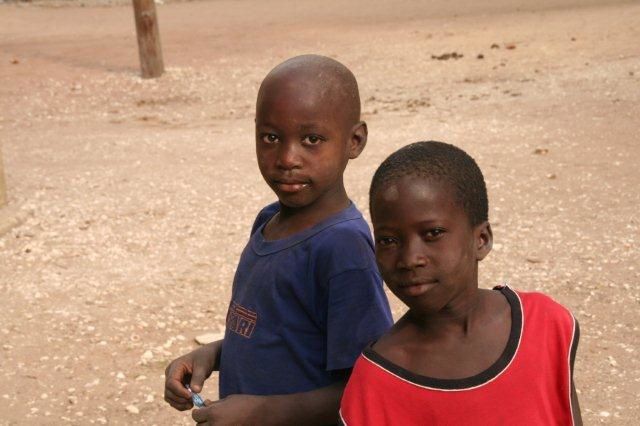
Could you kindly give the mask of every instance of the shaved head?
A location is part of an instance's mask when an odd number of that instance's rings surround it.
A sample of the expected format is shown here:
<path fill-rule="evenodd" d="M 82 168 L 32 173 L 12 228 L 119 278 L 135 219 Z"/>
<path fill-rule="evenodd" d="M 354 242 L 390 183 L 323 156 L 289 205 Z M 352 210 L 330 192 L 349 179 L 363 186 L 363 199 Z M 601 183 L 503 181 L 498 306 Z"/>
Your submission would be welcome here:
<path fill-rule="evenodd" d="M 311 94 L 317 97 L 320 102 L 327 102 L 339 111 L 344 120 L 346 125 L 352 126 L 360 121 L 360 100 L 357 82 L 352 72 L 340 62 L 324 56 L 316 55 L 302 55 L 291 58 L 276 66 L 264 79 L 259 89 L 257 101 L 257 110 L 259 110 L 265 98 L 279 92 L 284 87 L 295 90 L 289 90 L 289 93 L 300 93 L 300 97 Z"/>

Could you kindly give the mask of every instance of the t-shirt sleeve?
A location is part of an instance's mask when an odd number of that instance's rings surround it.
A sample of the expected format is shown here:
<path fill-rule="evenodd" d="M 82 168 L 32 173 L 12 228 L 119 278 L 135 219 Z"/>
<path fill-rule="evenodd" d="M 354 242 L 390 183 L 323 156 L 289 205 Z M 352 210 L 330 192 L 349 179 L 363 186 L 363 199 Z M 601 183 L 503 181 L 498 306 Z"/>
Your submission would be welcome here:
<path fill-rule="evenodd" d="M 370 268 L 348 270 L 330 278 L 328 284 L 327 339 L 327 370 L 334 370 L 351 368 L 366 345 L 380 337 L 392 324 L 392 318 L 387 297 L 383 290 L 382 281 L 374 264 Z"/>

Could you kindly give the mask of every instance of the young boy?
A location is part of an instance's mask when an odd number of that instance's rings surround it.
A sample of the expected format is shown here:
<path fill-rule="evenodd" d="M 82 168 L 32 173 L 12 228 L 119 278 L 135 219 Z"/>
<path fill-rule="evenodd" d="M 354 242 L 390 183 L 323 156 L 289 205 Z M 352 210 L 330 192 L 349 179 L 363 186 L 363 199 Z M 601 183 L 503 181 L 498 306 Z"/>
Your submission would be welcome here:
<path fill-rule="evenodd" d="M 492 249 L 492 233 L 488 218 L 487 192 L 482 174 L 475 161 L 462 150 L 441 142 L 419 142 L 400 149 L 384 161 L 375 174 L 370 188 L 370 203 L 378 266 L 388 287 L 409 309 L 393 328 L 365 350 L 356 363 L 342 400 L 341 419 L 347 425 L 396 425 L 437 424 L 458 425 L 474 424 L 491 425 L 564 425 L 581 424 L 580 411 L 572 377 L 579 332 L 577 323 L 569 311 L 541 293 L 516 292 L 505 285 L 489 290 L 478 288 L 478 264 Z"/>
<path fill-rule="evenodd" d="M 166 370 L 165 400 L 178 410 L 192 408 L 188 383 L 194 392 L 199 392 L 205 379 L 215 370 L 220 370 L 219 387 L 220 400 L 192 413 L 193 419 L 199 423 L 232 424 L 324 424 L 337 422 L 340 397 L 352 366 L 365 345 L 380 336 L 392 323 L 389 307 L 376 266 L 370 231 L 360 212 L 347 196 L 343 182 L 343 173 L 349 160 L 359 157 L 367 141 L 367 126 L 360 118 L 360 100 L 355 77 L 343 64 L 322 56 L 306 55 L 290 59 L 274 68 L 261 83 L 256 104 L 256 154 L 262 176 L 278 198 L 278 202 L 268 206 L 259 213 L 252 229 L 250 239 L 241 256 L 234 280 L 224 339 L 202 347 L 172 362 Z"/>

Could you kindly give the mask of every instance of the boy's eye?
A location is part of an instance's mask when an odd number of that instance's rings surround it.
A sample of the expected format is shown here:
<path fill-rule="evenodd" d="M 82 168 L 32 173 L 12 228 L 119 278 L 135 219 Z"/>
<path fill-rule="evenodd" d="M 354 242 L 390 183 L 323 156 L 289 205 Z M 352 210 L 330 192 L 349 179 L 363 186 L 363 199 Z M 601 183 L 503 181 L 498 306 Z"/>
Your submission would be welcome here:
<path fill-rule="evenodd" d="M 392 245 L 396 243 L 395 239 L 391 237 L 384 237 L 384 236 L 376 239 L 376 245 L 378 245 L 382 247 L 387 247 Z"/>
<path fill-rule="evenodd" d="M 311 135 L 304 136 L 303 143 L 310 145 L 316 145 L 323 141 L 325 139 L 324 138 L 318 135 L 313 134 Z"/>
<path fill-rule="evenodd" d="M 433 228 L 435 229 L 430 229 L 426 231 L 424 235 L 427 240 L 435 240 L 437 239 L 444 234 L 444 229 L 438 228 Z"/>
<path fill-rule="evenodd" d="M 269 133 L 261 135 L 261 140 L 266 143 L 274 143 L 278 142 L 278 136 L 274 134 Z"/>

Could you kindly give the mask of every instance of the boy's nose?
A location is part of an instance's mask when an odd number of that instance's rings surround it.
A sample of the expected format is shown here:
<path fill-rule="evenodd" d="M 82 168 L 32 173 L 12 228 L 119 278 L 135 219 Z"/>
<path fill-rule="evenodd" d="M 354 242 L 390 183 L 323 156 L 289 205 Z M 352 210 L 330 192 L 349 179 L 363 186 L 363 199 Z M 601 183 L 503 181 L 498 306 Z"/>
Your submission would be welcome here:
<path fill-rule="evenodd" d="M 282 169 L 288 170 L 301 167 L 301 159 L 298 150 L 298 148 L 295 143 L 288 142 L 284 142 L 279 145 L 277 156 L 277 166 Z"/>
<path fill-rule="evenodd" d="M 422 241 L 418 238 L 412 238 L 404 243 L 401 248 L 398 259 L 398 267 L 401 269 L 413 269 L 419 267 L 425 266 L 427 263 L 426 255 L 422 249 Z"/>

